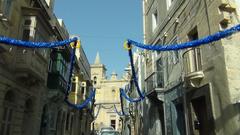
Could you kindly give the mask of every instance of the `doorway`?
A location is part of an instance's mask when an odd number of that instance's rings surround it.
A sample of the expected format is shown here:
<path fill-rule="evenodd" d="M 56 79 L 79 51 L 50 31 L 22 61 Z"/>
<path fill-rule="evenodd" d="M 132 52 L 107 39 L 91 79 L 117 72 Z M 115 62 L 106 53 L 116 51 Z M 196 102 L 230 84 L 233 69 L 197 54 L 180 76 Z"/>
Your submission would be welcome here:
<path fill-rule="evenodd" d="M 187 97 L 188 101 L 188 112 L 190 131 L 192 135 L 210 135 L 214 134 L 214 125 L 212 111 L 210 96 L 210 90 L 208 85 L 197 89 L 191 90 L 191 92 L 189 92 Z"/>

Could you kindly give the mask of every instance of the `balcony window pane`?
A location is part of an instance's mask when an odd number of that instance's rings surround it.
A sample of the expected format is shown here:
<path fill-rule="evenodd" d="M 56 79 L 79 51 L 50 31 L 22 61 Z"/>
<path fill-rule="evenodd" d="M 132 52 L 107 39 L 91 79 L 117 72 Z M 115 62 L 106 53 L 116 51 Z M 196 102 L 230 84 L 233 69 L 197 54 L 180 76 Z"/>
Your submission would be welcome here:
<path fill-rule="evenodd" d="M 164 75 L 163 77 L 164 73 L 162 72 L 157 72 L 157 80 L 156 78 L 157 82 L 157 87 L 159 88 L 163 88 L 164 86 Z"/>
<path fill-rule="evenodd" d="M 185 65 L 184 68 L 186 74 L 187 74 L 198 71 L 202 69 L 201 55 L 201 51 L 200 48 L 193 48 L 188 50 L 184 53 L 184 54 L 183 58 L 185 63 L 183 64 Z M 189 41 L 196 40 L 198 39 L 198 34 L 197 27 L 195 27 L 195 28 L 191 30 L 188 34 Z"/>
<path fill-rule="evenodd" d="M 57 71 L 57 61 L 53 61 L 52 64 L 52 72 L 56 73 Z"/>
<path fill-rule="evenodd" d="M 11 9 L 10 11 L 12 3 L 13 0 L 4 0 L 4 4 L 3 2 L 4 6 L 3 4 L 4 8 L 3 6 L 3 12 L 6 17 L 8 17 L 10 14 Z"/>
<path fill-rule="evenodd" d="M 23 31 L 22 40 L 27 41 L 29 41 L 30 37 L 30 30 L 26 29 L 24 30 Z"/>
<path fill-rule="evenodd" d="M 52 63 L 53 64 L 51 59 L 49 60 L 48 71 L 51 72 L 52 72 L 52 65 L 53 67 Z"/>

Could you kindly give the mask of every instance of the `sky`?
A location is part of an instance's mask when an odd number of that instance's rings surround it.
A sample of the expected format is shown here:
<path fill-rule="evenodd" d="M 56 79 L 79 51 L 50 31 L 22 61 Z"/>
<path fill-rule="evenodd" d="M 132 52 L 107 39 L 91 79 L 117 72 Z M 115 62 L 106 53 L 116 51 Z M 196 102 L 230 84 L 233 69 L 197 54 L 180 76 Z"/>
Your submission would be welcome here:
<path fill-rule="evenodd" d="M 142 9 L 142 0 L 56 0 L 55 3 L 54 11 L 57 17 L 63 19 L 66 26 L 70 34 L 80 36 L 82 45 L 90 63 L 90 64 L 94 63 L 95 58 L 98 51 L 101 59 L 101 63 L 106 65 L 107 70 L 107 74 L 110 75 L 114 70 L 120 77 L 129 62 L 129 59 L 127 51 L 123 49 L 123 42 L 128 38 L 141 42 L 142 42 L 143 38 Z"/>

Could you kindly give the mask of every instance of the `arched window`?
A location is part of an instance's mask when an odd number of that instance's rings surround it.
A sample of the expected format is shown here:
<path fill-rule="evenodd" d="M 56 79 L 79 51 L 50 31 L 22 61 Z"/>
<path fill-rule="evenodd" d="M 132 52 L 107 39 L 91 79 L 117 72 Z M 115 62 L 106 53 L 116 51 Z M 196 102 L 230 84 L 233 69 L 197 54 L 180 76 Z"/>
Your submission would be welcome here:
<path fill-rule="evenodd" d="M 10 135 L 11 133 L 11 131 L 13 123 L 12 120 L 13 122 L 13 115 L 14 111 L 13 111 L 15 99 L 15 96 L 13 92 L 12 91 L 8 91 L 5 96 L 4 98 L 3 107 L 3 113 L 1 121 L 1 125 L 0 134 L 3 135 Z"/>
<path fill-rule="evenodd" d="M 56 132 L 57 132 L 56 135 L 61 135 L 62 127 L 62 112 L 60 109 L 58 112 L 57 119 Z"/>
<path fill-rule="evenodd" d="M 44 105 L 42 114 L 41 119 L 41 124 L 40 135 L 46 135 L 47 131 L 48 121 L 47 112 L 48 114 L 48 109 L 47 105 Z"/>
<path fill-rule="evenodd" d="M 24 115 L 22 123 L 22 135 L 30 135 L 32 134 L 30 129 L 31 129 L 33 116 L 33 102 L 31 98 L 29 99 L 27 99 L 25 103 L 24 111 Z"/>

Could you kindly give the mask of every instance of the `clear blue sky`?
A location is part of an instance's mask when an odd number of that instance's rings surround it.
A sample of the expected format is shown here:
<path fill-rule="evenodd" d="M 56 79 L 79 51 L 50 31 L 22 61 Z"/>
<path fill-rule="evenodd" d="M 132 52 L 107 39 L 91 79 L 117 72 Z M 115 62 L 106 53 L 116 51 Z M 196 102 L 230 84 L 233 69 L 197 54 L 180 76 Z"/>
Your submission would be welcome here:
<path fill-rule="evenodd" d="M 90 63 L 92 64 L 94 62 L 97 51 L 99 51 L 102 63 L 106 65 L 109 74 L 113 71 L 117 72 L 119 76 L 122 75 L 124 69 L 129 62 L 127 51 L 123 49 L 123 43 L 126 38 L 133 39 L 142 42 L 143 38 L 142 13 L 142 0 L 55 0 L 55 13 L 58 18 L 64 19 L 65 24 L 70 34 L 75 34 L 80 35 L 83 47 Z"/>

